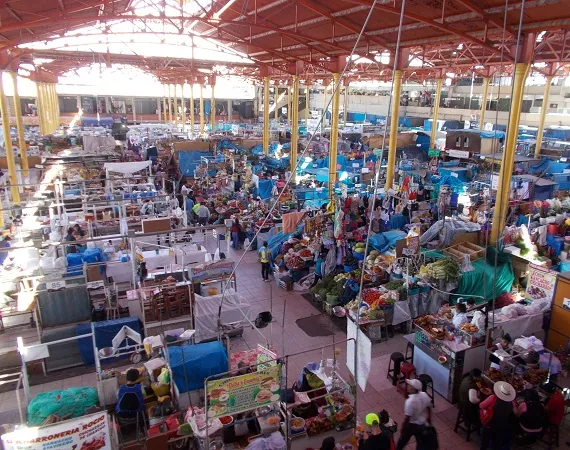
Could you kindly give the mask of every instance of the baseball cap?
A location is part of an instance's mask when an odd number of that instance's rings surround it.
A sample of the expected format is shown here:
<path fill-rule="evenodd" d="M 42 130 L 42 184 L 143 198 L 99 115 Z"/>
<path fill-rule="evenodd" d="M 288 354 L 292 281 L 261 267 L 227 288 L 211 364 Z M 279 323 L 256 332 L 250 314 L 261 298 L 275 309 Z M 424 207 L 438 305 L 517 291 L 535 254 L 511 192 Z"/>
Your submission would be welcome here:
<path fill-rule="evenodd" d="M 379 424 L 380 422 L 378 415 L 374 413 L 370 413 L 366 415 L 365 420 L 366 424 L 370 426 L 374 424 L 375 423 Z"/>

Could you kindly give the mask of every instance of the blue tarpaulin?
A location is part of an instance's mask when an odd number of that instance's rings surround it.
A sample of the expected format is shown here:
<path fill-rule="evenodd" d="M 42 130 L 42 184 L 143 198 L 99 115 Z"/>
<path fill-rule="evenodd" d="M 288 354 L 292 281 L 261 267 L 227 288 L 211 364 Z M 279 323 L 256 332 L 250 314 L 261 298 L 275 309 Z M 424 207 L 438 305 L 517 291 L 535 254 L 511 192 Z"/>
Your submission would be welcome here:
<path fill-rule="evenodd" d="M 383 252 L 387 250 L 396 245 L 396 241 L 400 240 L 406 237 L 408 233 L 398 230 L 392 230 L 385 232 L 376 234 L 370 237 L 369 242 L 372 247 L 379 252 Z"/>
<path fill-rule="evenodd" d="M 170 365 L 172 372 L 171 376 L 178 389 L 179 393 L 183 393 L 199 389 L 204 388 L 204 381 L 207 377 L 224 373 L 228 371 L 228 356 L 222 343 L 218 341 L 204 343 L 188 346 L 173 346 L 168 348 Z"/>
<path fill-rule="evenodd" d="M 553 161 L 547 158 L 543 158 L 543 160 L 538 164 L 534 166 L 529 166 L 529 173 L 540 176 L 544 175 L 562 173 L 570 166 L 570 164 L 561 162 Z"/>
<path fill-rule="evenodd" d="M 119 319 L 96 322 L 93 323 L 96 345 L 99 350 L 106 347 L 112 347 L 112 340 L 121 329 L 126 326 L 141 334 L 141 338 L 144 338 L 144 332 L 138 317 L 128 317 Z M 83 361 L 86 366 L 90 366 L 94 365 L 94 352 L 92 339 L 77 339 L 77 344 L 79 348 Z M 85 324 L 76 324 L 76 335 L 81 335 L 91 333 L 91 323 Z M 130 340 L 129 344 L 134 344 Z"/>
<path fill-rule="evenodd" d="M 229 140 L 225 139 L 223 139 L 216 145 L 217 149 L 221 150 L 228 149 L 226 150 L 231 150 L 236 154 L 244 154 L 245 150 L 240 146 Z"/>
<path fill-rule="evenodd" d="M 271 197 L 271 193 L 274 185 L 274 180 L 260 179 L 259 182 L 259 195 L 261 199 L 267 199 Z"/>
<path fill-rule="evenodd" d="M 194 176 L 195 169 L 199 166 L 201 157 L 207 157 L 209 158 L 213 156 L 211 152 L 197 151 L 179 151 L 178 154 L 179 169 L 181 173 L 185 176 Z"/>

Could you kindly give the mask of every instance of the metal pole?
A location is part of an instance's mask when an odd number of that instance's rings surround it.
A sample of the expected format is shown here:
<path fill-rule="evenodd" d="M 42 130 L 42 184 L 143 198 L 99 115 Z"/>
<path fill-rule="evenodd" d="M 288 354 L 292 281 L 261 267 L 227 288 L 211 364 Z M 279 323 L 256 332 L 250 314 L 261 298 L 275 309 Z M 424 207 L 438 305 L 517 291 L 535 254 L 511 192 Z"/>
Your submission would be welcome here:
<path fill-rule="evenodd" d="M 542 142 L 546 115 L 547 115 L 549 104 L 549 94 L 553 76 L 547 76 L 545 85 L 543 98 L 539 125 L 537 133 L 536 141 L 535 154 L 535 158 L 539 158 L 540 156 Z"/>
<path fill-rule="evenodd" d="M 204 85 L 200 84 L 200 105 L 199 103 L 200 111 L 200 136 L 203 137 L 204 135 L 205 127 L 204 106 L 203 90 L 203 86 Z"/>
<path fill-rule="evenodd" d="M 490 81 L 490 77 L 484 77 L 483 81 L 483 85 L 482 102 L 480 111 L 479 130 L 483 130 L 484 128 L 485 120 L 484 122 L 485 117 L 486 105 L 487 104 L 488 92 Z"/>
<path fill-rule="evenodd" d="M 333 199 L 334 188 L 337 178 L 337 163 L 338 141 L 339 106 L 340 94 L 340 87 L 339 82 L 341 74 L 339 73 L 333 73 L 333 93 L 331 119 L 330 146 L 329 151 L 329 178 L 328 183 L 329 197 Z"/>
<path fill-rule="evenodd" d="M 348 91 L 349 87 L 350 86 L 346 85 L 344 91 L 344 96 L 343 115 L 343 127 L 346 127 L 347 120 L 348 100 Z"/>
<path fill-rule="evenodd" d="M 191 122 L 190 129 L 191 135 L 193 138 L 194 134 L 195 112 L 194 97 L 194 83 L 193 83 L 191 84 L 190 85 L 190 124 Z"/>
<path fill-rule="evenodd" d="M 169 83 L 168 85 L 168 107 L 169 117 L 169 121 L 172 125 L 173 121 L 172 101 L 171 99 L 171 87 Z"/>
<path fill-rule="evenodd" d="M 441 92 L 443 83 L 443 79 L 439 78 L 437 81 L 436 94 L 434 101 L 434 110 L 432 122 L 432 126 L 430 142 L 430 147 L 435 148 L 436 135 L 437 131 L 437 123 L 439 112 L 439 108 L 441 96 Z"/>
<path fill-rule="evenodd" d="M 167 86 L 163 85 L 163 97 L 162 99 L 163 109 L 162 113 L 163 117 L 163 123 L 167 123 L 167 114 L 166 95 L 166 87 Z"/>
<path fill-rule="evenodd" d="M 183 82 L 181 85 L 181 113 L 182 131 L 186 130 L 185 129 L 186 121 L 185 102 L 184 91 L 184 87 L 185 83 Z"/>
<path fill-rule="evenodd" d="M 298 114 L 299 92 L 299 77 L 295 75 L 293 78 L 293 95 L 291 105 L 291 153 L 290 157 L 291 173 L 291 182 L 294 186 L 296 183 L 296 169 L 297 163 L 298 141 Z"/>
<path fill-rule="evenodd" d="M 507 138 L 503 154 L 503 158 L 500 169 L 499 181 L 495 204 L 495 210 L 492 223 L 492 227 L 490 239 L 491 245 L 496 245 L 501 235 L 504 228 L 509 197 L 511 181 L 514 164 L 514 160 L 520 117 L 525 82 L 529 64 L 525 63 L 517 63 L 515 67 L 515 72 L 513 78 L 513 91 L 511 105 L 511 109 L 507 131 Z"/>
<path fill-rule="evenodd" d="M 309 109 L 310 101 L 310 97 L 309 86 L 306 86 L 305 89 L 306 104 L 305 113 L 305 117 L 306 123 L 310 117 L 310 107 Z"/>
<path fill-rule="evenodd" d="M 403 70 L 395 70 L 393 77 L 394 79 L 393 84 L 392 105 L 390 129 L 389 144 L 388 158 L 386 176 L 386 183 L 385 187 L 386 191 L 392 187 L 394 175 L 394 171 L 396 156 L 397 144 L 398 124 L 399 108 L 400 104 L 401 84 L 403 74 Z"/>
<path fill-rule="evenodd" d="M 274 119 L 277 121 L 279 117 L 278 116 L 278 108 L 279 90 L 277 86 L 275 86 L 274 99 L 274 107 L 275 105 L 274 114 Z"/>
<path fill-rule="evenodd" d="M 17 184 L 18 183 L 14 156 L 10 131 L 10 117 L 8 109 L 3 85 L 2 72 L 0 72 L 0 110 L 2 118 L 2 126 L 4 138 L 4 145 L 6 152 L 6 156 L 9 174 L 9 178 L 11 186 L 12 202 L 16 203 L 20 203 L 20 196 Z"/>
<path fill-rule="evenodd" d="M 24 127 L 22 117 L 20 98 L 19 96 L 17 84 L 17 72 L 10 72 L 12 79 L 13 87 L 14 111 L 16 119 L 16 123 L 18 135 L 18 141 L 20 149 L 21 159 L 21 165 L 23 172 L 24 177 L 29 175 L 29 168 L 27 154 L 27 148 L 25 139 L 24 134 Z"/>
<path fill-rule="evenodd" d="M 211 100 L 210 111 L 211 133 L 215 133 L 216 121 L 216 112 L 215 91 L 215 86 L 213 83 L 211 86 Z"/>
<path fill-rule="evenodd" d="M 177 89 L 177 85 L 176 82 L 173 86 L 174 91 L 173 95 L 174 99 L 174 121 L 176 129 L 178 128 L 178 106 Z"/>
<path fill-rule="evenodd" d="M 263 80 L 264 86 L 264 98 L 263 121 L 263 151 L 265 155 L 268 155 L 269 145 L 270 138 L 269 137 L 270 130 L 269 123 L 269 100 L 270 78 L 265 76 Z"/>

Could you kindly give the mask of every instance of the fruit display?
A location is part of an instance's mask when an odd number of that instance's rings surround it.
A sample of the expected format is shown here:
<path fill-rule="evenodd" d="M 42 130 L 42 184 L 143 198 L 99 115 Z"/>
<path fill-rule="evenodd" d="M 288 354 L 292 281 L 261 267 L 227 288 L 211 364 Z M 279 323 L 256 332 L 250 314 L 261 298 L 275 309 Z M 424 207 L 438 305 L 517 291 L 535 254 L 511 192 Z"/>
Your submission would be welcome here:
<path fill-rule="evenodd" d="M 454 281 L 458 279 L 461 273 L 458 262 L 451 258 L 444 258 L 432 263 L 421 266 L 419 276 L 422 277 L 432 278 L 437 280 Z"/>
<path fill-rule="evenodd" d="M 312 258 L 313 256 L 312 252 L 308 249 L 307 250 L 306 248 L 299 251 L 298 256 L 302 258 Z"/>
<path fill-rule="evenodd" d="M 374 310 L 381 309 L 382 306 L 389 306 L 394 304 L 394 300 L 390 296 L 388 293 L 383 293 L 375 289 L 364 289 L 362 296 L 362 300 L 369 305 L 370 309 Z"/>
<path fill-rule="evenodd" d="M 356 253 L 364 253 L 365 251 L 366 244 L 363 242 L 359 242 L 354 245 L 353 250 Z"/>
<path fill-rule="evenodd" d="M 305 267 L 305 263 L 301 257 L 294 255 L 286 259 L 286 265 L 289 269 L 294 270 L 298 270 L 304 267 Z"/>
<path fill-rule="evenodd" d="M 381 272 L 389 267 L 392 263 L 393 257 L 389 256 L 381 255 L 378 251 L 374 250 L 365 258 L 365 268 L 370 271 L 377 272 Z"/>
<path fill-rule="evenodd" d="M 525 371 L 523 375 L 523 379 L 532 385 L 538 385 L 546 382 L 548 378 L 549 371 L 544 369 L 532 369 L 532 368 Z"/>
<path fill-rule="evenodd" d="M 341 409 L 337 412 L 335 413 L 333 417 L 336 424 L 341 424 L 349 421 L 353 419 L 354 415 L 354 409 L 351 405 L 347 404 L 344 404 Z"/>

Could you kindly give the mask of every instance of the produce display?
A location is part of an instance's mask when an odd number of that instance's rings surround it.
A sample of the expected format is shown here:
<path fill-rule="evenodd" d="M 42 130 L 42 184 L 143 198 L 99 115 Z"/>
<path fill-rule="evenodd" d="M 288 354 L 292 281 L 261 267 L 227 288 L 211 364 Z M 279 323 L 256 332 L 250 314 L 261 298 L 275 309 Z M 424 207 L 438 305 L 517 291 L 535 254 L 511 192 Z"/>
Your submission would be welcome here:
<path fill-rule="evenodd" d="M 334 427 L 330 419 L 324 415 L 311 418 L 306 420 L 306 427 L 307 435 L 311 437 L 332 430 Z"/>
<path fill-rule="evenodd" d="M 469 323 L 465 323 L 460 326 L 460 330 L 461 330 L 468 333 L 475 333 L 479 331 L 479 328 L 475 325 Z"/>
<path fill-rule="evenodd" d="M 548 375 L 549 371 L 544 369 L 534 369 L 532 368 L 525 371 L 523 375 L 523 379 L 532 385 L 538 385 L 544 383 L 548 380 Z"/>
<path fill-rule="evenodd" d="M 458 262 L 451 258 L 444 258 L 435 262 L 425 265 L 420 268 L 419 276 L 438 280 L 455 281 L 459 278 L 461 271 Z"/>

